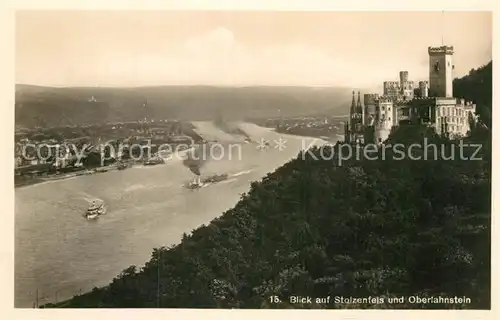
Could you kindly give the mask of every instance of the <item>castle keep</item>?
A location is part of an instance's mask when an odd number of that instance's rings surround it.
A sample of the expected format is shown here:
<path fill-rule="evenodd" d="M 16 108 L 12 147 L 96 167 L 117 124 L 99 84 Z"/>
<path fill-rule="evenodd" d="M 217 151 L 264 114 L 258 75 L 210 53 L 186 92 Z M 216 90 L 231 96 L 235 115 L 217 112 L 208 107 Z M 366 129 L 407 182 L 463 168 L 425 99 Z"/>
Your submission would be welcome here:
<path fill-rule="evenodd" d="M 356 102 L 354 91 L 351 105 L 349 121 L 345 125 L 345 141 L 349 143 L 370 142 L 381 143 L 386 140 L 393 129 L 397 126 L 411 124 L 421 124 L 433 127 L 438 134 L 445 134 L 455 137 L 466 135 L 470 129 L 470 121 L 475 121 L 475 105 L 462 99 L 453 97 L 453 72 L 454 66 L 452 62 L 453 52 L 453 46 L 428 47 L 429 61 L 429 81 L 410 82 L 408 71 L 400 71 L 399 76 L 399 81 L 387 81 L 383 83 L 383 95 L 374 93 L 364 94 L 362 104 L 359 91 Z"/>

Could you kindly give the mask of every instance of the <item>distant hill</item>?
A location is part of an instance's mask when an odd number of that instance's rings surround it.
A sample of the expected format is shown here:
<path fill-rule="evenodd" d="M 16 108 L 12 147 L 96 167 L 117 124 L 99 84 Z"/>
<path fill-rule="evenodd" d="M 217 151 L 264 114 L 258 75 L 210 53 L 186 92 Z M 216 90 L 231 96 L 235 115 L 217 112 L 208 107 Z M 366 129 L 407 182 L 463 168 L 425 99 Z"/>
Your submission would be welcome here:
<path fill-rule="evenodd" d="M 477 69 L 472 69 L 469 74 L 461 78 L 458 78 L 453 81 L 454 96 L 467 99 L 475 102 L 477 106 L 477 112 L 482 122 L 491 128 L 492 120 L 492 60 L 489 63 Z"/>
<path fill-rule="evenodd" d="M 293 116 L 322 113 L 343 114 L 345 106 L 349 103 L 351 89 L 343 88 L 277 87 L 245 87 L 173 86 L 128 88 L 86 87 L 57 88 L 26 85 L 16 85 L 15 119 L 17 126 L 45 126 L 72 125 L 137 120 L 145 117 L 156 118 L 175 118 L 189 120 L 207 120 L 223 114 L 225 120 L 242 120 L 247 118 L 264 117 Z M 90 101 L 94 97 L 96 101 Z"/>

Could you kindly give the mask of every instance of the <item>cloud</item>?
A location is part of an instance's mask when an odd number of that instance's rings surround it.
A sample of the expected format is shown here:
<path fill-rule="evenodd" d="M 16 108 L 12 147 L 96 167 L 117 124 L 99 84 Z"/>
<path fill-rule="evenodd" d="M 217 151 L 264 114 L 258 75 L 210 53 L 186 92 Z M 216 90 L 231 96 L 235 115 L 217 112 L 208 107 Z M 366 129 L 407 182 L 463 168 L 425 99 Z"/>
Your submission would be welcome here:
<path fill-rule="evenodd" d="M 195 53 L 205 50 L 226 51 L 230 50 L 235 44 L 235 39 L 233 33 L 228 29 L 222 27 L 218 27 L 203 35 L 189 39 L 185 42 L 184 47 L 188 52 Z"/>
<path fill-rule="evenodd" d="M 306 14 L 256 13 L 234 14 L 171 13 L 85 13 L 65 14 L 37 13 L 25 13 L 16 19 L 16 82 L 52 85 L 108 85 L 112 86 L 162 84 L 208 84 L 245 85 L 258 84 L 339 85 L 360 87 L 376 85 L 384 80 L 397 79 L 399 70 L 408 70 L 413 81 L 428 77 L 428 65 L 427 46 L 441 44 L 443 21 L 441 13 L 396 13 L 358 14 L 334 13 L 326 15 L 322 13 Z M 447 43 L 456 47 L 455 62 L 455 75 L 459 76 L 491 60 L 491 13 L 456 13 L 445 14 L 446 29 L 444 35 Z M 423 15 L 429 22 L 421 25 Z M 117 28 L 107 28 L 111 24 Z M 379 23 L 386 20 L 392 23 Z"/>
<path fill-rule="evenodd" d="M 134 55 L 129 52 L 121 52 L 111 55 L 102 60 L 102 64 L 100 68 L 100 81 L 113 82 L 120 80 L 132 84 L 136 82 L 140 84 L 198 84 L 221 85 L 301 85 L 322 86 L 341 85 L 350 86 L 354 84 L 358 85 L 373 84 L 373 78 L 377 77 L 377 73 L 383 75 L 387 70 L 377 70 L 376 66 L 370 69 L 371 80 L 366 77 L 366 69 L 361 62 L 346 61 L 327 54 L 320 50 L 302 43 L 279 44 L 262 47 L 251 47 L 237 41 L 237 37 L 227 28 L 219 27 L 201 35 L 188 39 L 181 45 L 167 52 L 139 52 Z"/>

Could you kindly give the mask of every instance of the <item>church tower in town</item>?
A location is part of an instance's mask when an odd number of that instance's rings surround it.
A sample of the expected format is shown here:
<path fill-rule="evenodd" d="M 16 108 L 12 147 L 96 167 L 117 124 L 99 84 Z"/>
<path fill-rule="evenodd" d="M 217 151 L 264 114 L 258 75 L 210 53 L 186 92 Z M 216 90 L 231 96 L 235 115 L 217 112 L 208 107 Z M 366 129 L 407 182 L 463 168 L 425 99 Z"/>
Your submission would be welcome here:
<path fill-rule="evenodd" d="M 353 91 L 352 99 L 348 123 L 346 123 L 345 132 L 345 140 L 354 143 L 363 142 L 364 138 L 363 123 L 363 114 L 364 114 L 360 96 L 360 92 L 358 92 L 357 102 L 355 96 L 355 91 Z"/>

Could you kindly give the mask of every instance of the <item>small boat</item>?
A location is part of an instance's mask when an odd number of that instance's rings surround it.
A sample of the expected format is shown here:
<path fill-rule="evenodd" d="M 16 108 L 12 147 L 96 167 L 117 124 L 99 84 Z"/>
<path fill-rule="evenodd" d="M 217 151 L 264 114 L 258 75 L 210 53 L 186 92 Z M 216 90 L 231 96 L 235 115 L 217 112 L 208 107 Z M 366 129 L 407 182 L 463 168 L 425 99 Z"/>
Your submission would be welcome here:
<path fill-rule="evenodd" d="M 117 169 L 120 170 L 124 170 L 128 168 L 129 166 L 126 164 L 122 162 L 121 162 L 117 165 Z"/>
<path fill-rule="evenodd" d="M 164 159 L 163 159 L 159 157 L 155 157 L 155 158 L 150 159 L 146 161 L 145 161 L 144 165 L 150 166 L 153 165 L 163 164 L 165 163 Z"/>
<path fill-rule="evenodd" d="M 85 214 L 85 218 L 88 220 L 92 220 L 96 219 L 101 215 L 107 214 L 106 213 L 106 208 L 105 208 L 103 203 L 99 204 L 94 200 L 91 204 L 87 210 Z"/>
<path fill-rule="evenodd" d="M 228 179 L 228 175 L 227 173 L 224 173 L 220 174 L 216 174 L 206 177 L 202 179 L 201 178 L 200 176 L 195 176 L 195 178 L 186 185 L 186 188 L 191 189 L 197 189 L 226 180 Z"/>
<path fill-rule="evenodd" d="M 196 175 L 193 180 L 189 182 L 186 186 L 186 188 L 191 189 L 197 189 L 203 187 L 205 185 L 201 180 L 200 176 Z"/>
<path fill-rule="evenodd" d="M 228 179 L 228 174 L 224 173 L 220 174 L 217 174 L 207 177 L 202 180 L 202 183 L 215 183 L 223 181 Z"/>
<path fill-rule="evenodd" d="M 86 217 L 87 220 L 94 220 L 98 218 L 99 216 L 99 214 L 95 213 L 89 214 L 88 212 L 85 217 Z"/>

